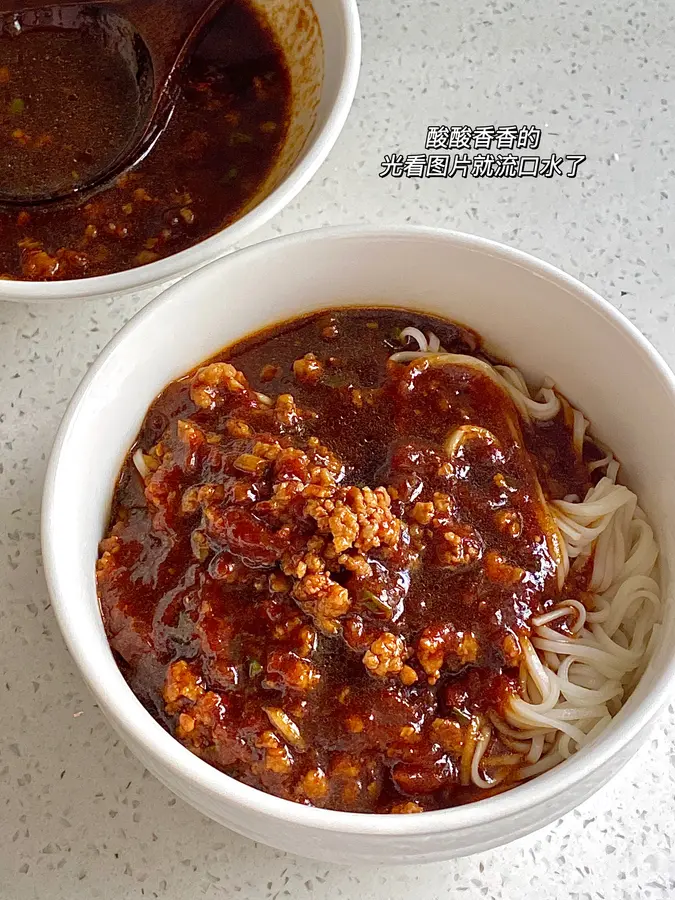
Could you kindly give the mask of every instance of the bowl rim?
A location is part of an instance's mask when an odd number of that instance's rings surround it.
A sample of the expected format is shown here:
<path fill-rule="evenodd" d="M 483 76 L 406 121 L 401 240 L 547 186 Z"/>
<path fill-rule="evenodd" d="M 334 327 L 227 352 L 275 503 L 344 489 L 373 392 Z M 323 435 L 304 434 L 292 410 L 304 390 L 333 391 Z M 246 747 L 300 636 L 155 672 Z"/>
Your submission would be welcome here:
<path fill-rule="evenodd" d="M 145 265 L 104 275 L 50 282 L 34 282 L 9 279 L 0 281 L 0 300 L 20 302 L 44 302 L 101 296 L 140 290 L 170 281 L 220 258 L 255 230 L 270 221 L 297 196 L 322 166 L 344 127 L 355 96 L 361 64 L 362 40 L 357 0 L 333 0 L 341 20 L 344 44 L 344 56 L 333 103 L 323 125 L 311 131 L 296 163 L 269 195 L 240 218 L 198 243 L 179 252 Z M 325 54 L 325 43 L 330 37 L 323 36 Z"/>
<path fill-rule="evenodd" d="M 497 258 L 526 269 L 576 296 L 581 302 L 597 310 L 645 356 L 675 403 L 675 375 L 652 345 L 625 316 L 593 290 L 556 267 L 522 251 L 483 237 L 439 228 L 407 225 L 398 227 L 342 226 L 316 229 L 268 239 L 211 263 L 164 291 L 128 321 L 102 351 L 81 382 L 69 404 L 55 438 L 46 473 L 42 506 L 41 533 L 45 575 L 59 627 L 79 670 L 107 717 L 150 757 L 184 783 L 189 782 L 228 806 L 298 826 L 334 833 L 388 837 L 448 833 L 505 819 L 554 799 L 597 772 L 640 734 L 666 703 L 675 680 L 675 654 L 654 679 L 644 700 L 622 717 L 621 723 L 595 744 L 543 774 L 508 791 L 470 804 L 416 815 L 360 814 L 308 807 L 269 794 L 239 782 L 198 758 L 161 727 L 134 695 L 111 657 L 108 683 L 103 683 L 99 673 L 100 662 L 79 639 L 66 614 L 70 575 L 62 570 L 55 552 L 56 517 L 53 512 L 62 456 L 67 452 L 69 436 L 88 393 L 108 359 L 116 353 L 131 332 L 175 303 L 189 302 L 189 295 L 212 270 L 220 267 L 222 279 L 232 258 L 256 271 L 256 262 L 271 249 L 278 251 L 304 244 L 308 250 L 317 243 L 351 240 L 442 242 Z"/>

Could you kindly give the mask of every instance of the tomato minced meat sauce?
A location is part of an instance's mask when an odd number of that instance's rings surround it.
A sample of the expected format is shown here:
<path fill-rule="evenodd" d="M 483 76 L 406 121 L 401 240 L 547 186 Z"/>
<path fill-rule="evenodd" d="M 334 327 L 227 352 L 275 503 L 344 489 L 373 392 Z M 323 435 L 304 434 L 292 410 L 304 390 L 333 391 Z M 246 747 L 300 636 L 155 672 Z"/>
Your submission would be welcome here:
<path fill-rule="evenodd" d="M 245 0 L 227 0 L 203 35 L 180 80 L 179 91 L 170 121 L 143 159 L 108 186 L 91 195 L 86 193 L 66 201 L 20 207 L 0 204 L 0 278 L 42 281 L 100 276 L 151 263 L 195 245 L 236 220 L 259 193 L 280 152 L 286 136 L 291 104 L 291 83 L 287 62 L 274 35 Z M 116 154 L 133 132 L 139 91 L 122 61 L 77 28 L 33 25 L 16 30 L 14 14 L 0 13 L 0 188 L 9 195 L 39 192 L 44 184 L 81 185 L 108 160 L 114 148 Z"/>
<path fill-rule="evenodd" d="M 556 600 L 556 569 L 547 540 L 539 482 L 550 498 L 585 492 L 588 475 L 572 449 L 571 433 L 562 418 L 525 429 L 505 394 L 488 378 L 467 367 L 391 363 L 404 325 L 434 331 L 447 351 L 487 358 L 475 333 L 445 321 L 400 310 L 356 309 L 327 312 L 277 326 L 232 346 L 194 372 L 170 384 L 154 402 L 120 475 L 97 569 L 99 598 L 109 642 L 133 691 L 163 726 L 196 755 L 246 784 L 303 804 L 357 812 L 416 812 L 459 805 L 490 793 L 459 782 L 463 750 L 473 714 L 503 711 L 506 700 L 518 690 L 519 636 L 528 633 L 529 620 Z M 495 441 L 466 441 L 450 463 L 442 447 L 449 432 L 466 423 L 488 429 Z M 489 753 L 501 752 L 497 738 Z"/>

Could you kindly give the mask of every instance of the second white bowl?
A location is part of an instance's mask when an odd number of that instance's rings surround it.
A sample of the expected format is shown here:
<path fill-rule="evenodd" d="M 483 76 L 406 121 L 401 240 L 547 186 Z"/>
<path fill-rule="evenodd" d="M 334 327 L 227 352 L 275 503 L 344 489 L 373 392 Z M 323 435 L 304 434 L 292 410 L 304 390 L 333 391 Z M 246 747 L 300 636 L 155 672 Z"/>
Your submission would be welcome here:
<path fill-rule="evenodd" d="M 287 137 L 280 153 L 261 188 L 239 218 L 210 237 L 180 252 L 146 265 L 107 275 L 73 280 L 33 282 L 0 279 L 0 300 L 43 302 L 101 297 L 135 291 L 167 282 L 221 256 L 281 211 L 299 193 L 320 167 L 335 143 L 347 119 L 357 85 L 361 54 L 361 34 L 356 0 L 249 0 L 273 31 L 288 63 L 291 83 L 291 107 Z M 299 28 L 299 20 L 309 24 Z"/>

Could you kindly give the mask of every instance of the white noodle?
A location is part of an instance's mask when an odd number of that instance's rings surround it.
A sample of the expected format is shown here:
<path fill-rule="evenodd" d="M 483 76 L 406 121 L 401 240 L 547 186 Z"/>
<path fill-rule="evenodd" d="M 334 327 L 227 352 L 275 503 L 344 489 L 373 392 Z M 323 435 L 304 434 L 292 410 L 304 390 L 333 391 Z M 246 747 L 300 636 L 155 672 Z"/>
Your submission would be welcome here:
<path fill-rule="evenodd" d="M 262 393 L 258 392 L 254 392 L 255 396 L 261 404 L 267 407 L 270 407 L 274 405 L 274 401 L 268 396 Z"/>
<path fill-rule="evenodd" d="M 542 693 L 540 667 L 528 653 L 523 653 L 529 684 L 536 685 L 541 700 L 536 703 L 518 697 L 509 703 L 505 719 L 514 734 L 519 730 L 549 726 L 552 733 L 563 732 L 551 753 L 550 766 L 546 758 L 524 767 L 519 772 L 520 778 L 529 778 L 547 769 L 594 739 L 609 722 L 623 699 L 632 673 L 644 664 L 652 631 L 663 610 L 658 585 L 652 576 L 658 553 L 652 530 L 638 511 L 635 495 L 626 488 L 614 484 L 613 479 L 603 478 L 586 496 L 581 503 L 557 502 L 553 504 L 569 556 L 594 553 L 591 588 L 599 591 L 592 608 L 580 614 L 578 601 L 563 598 L 556 609 L 534 619 L 531 644 L 536 651 L 556 660 L 555 683 Z M 568 617 L 574 609 L 579 615 L 569 636 L 550 627 L 557 614 Z M 529 753 L 525 760 L 533 762 Z"/>
<path fill-rule="evenodd" d="M 408 337 L 418 344 L 418 350 L 424 353 L 431 349 L 427 340 L 427 339 L 422 331 L 414 327 L 408 326 L 401 331 L 400 336 L 404 343 Z M 440 343 L 435 335 L 431 335 L 436 339 L 434 343 L 438 342 L 439 347 Z M 434 347 L 434 351 L 438 349 L 438 347 Z"/>
<path fill-rule="evenodd" d="M 429 352 L 437 352 L 441 349 L 440 340 L 433 332 L 429 332 L 427 336 L 428 348 Z"/>
<path fill-rule="evenodd" d="M 446 455 L 452 459 L 463 444 L 469 440 L 479 440 L 489 445 L 499 448 L 500 445 L 497 439 L 491 432 L 484 428 L 472 425 L 462 425 L 452 431 L 444 442 L 443 448 Z"/>
<path fill-rule="evenodd" d="M 520 695 L 510 696 L 503 719 L 491 710 L 488 723 L 473 718 L 465 751 L 471 754 L 470 783 L 487 790 L 505 778 L 510 768 L 518 781 L 547 771 L 593 741 L 611 721 L 646 666 L 657 636 L 663 605 L 656 576 L 658 549 L 652 530 L 632 491 L 616 482 L 619 466 L 610 451 L 600 445 L 605 457 L 587 464 L 587 472 L 605 472 L 582 500 L 574 494 L 549 504 L 541 493 L 541 501 L 550 511 L 559 552 L 557 577 L 562 598 L 554 608 L 532 619 L 532 638 L 521 637 Z M 418 328 L 404 328 L 401 340 L 412 339 L 419 349 L 401 351 L 389 357 L 393 362 L 407 363 L 424 358 L 433 366 L 457 365 L 472 369 L 489 378 L 509 395 L 525 423 L 552 420 L 563 410 L 575 450 L 582 459 L 589 421 L 558 394 L 549 378 L 532 394 L 522 374 L 512 366 L 492 365 L 474 357 L 445 352 L 435 334 L 424 335 Z M 451 457 L 467 439 L 480 439 L 500 447 L 495 437 L 479 425 L 465 425 L 454 430 L 446 439 L 444 450 Z M 579 571 L 591 560 L 592 566 L 588 588 L 593 596 L 587 607 L 576 597 L 565 597 L 565 583 L 570 570 Z M 513 753 L 484 757 L 494 734 Z M 496 772 L 486 773 L 481 766 L 483 759 L 501 761 Z M 462 783 L 469 783 L 468 757 L 463 760 Z M 564 620 L 567 630 L 558 630 Z"/>
<path fill-rule="evenodd" d="M 141 476 L 144 479 L 152 472 L 145 461 L 144 454 L 141 448 L 139 448 L 133 453 L 132 460 L 134 465 Z"/>
<path fill-rule="evenodd" d="M 492 730 L 491 726 L 486 724 L 482 728 L 479 734 L 476 744 L 471 763 L 471 782 L 476 786 L 486 789 L 495 786 L 505 776 L 486 779 L 480 774 L 479 766 L 490 742 L 492 734 Z"/>

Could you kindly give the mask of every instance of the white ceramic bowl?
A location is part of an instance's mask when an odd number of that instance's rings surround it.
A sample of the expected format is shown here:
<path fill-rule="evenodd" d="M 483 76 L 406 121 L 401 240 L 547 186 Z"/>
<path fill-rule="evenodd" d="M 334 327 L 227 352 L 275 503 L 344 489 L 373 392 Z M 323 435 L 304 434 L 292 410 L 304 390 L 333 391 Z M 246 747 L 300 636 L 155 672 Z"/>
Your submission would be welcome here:
<path fill-rule="evenodd" d="M 675 557 L 675 478 L 671 461 L 675 438 L 675 377 L 641 334 L 606 301 L 564 273 L 521 252 L 475 237 L 436 230 L 407 228 L 394 230 L 330 229 L 281 238 L 234 253 L 176 284 L 134 317 L 101 354 L 75 395 L 58 434 L 48 470 L 43 507 L 42 533 L 45 566 L 54 608 L 69 649 L 105 715 L 146 766 L 174 792 L 208 816 L 242 834 L 275 847 L 324 860 L 405 863 L 438 860 L 483 850 L 516 838 L 550 822 L 581 802 L 615 774 L 646 738 L 647 728 L 675 683 L 675 615 L 670 603 L 659 643 L 645 675 L 623 709 L 595 743 L 550 772 L 498 796 L 458 808 L 415 815 L 368 816 L 308 808 L 265 794 L 231 779 L 192 755 L 157 724 L 132 694 L 113 660 L 102 626 L 95 589 L 94 566 L 117 474 L 151 401 L 165 385 L 234 340 L 271 323 L 330 306 L 362 304 L 398 306 L 442 315 L 473 326 L 499 354 L 514 362 L 536 380 L 549 373 L 565 393 L 591 419 L 595 435 L 612 446 L 624 464 L 623 474 L 638 494 L 656 530 L 662 553 L 664 595 L 672 594 L 671 560 Z"/>
<path fill-rule="evenodd" d="M 240 218 L 211 237 L 185 250 L 147 265 L 108 275 L 81 279 L 47 282 L 26 282 L 0 279 L 0 299 L 24 302 L 43 302 L 100 297 L 135 291 L 168 282 L 221 256 L 287 206 L 313 176 L 326 158 L 343 128 L 355 94 L 361 60 L 361 34 L 356 0 L 249 0 L 274 33 L 288 63 L 291 85 L 291 102 L 287 137 L 279 155 L 260 189 Z"/>

